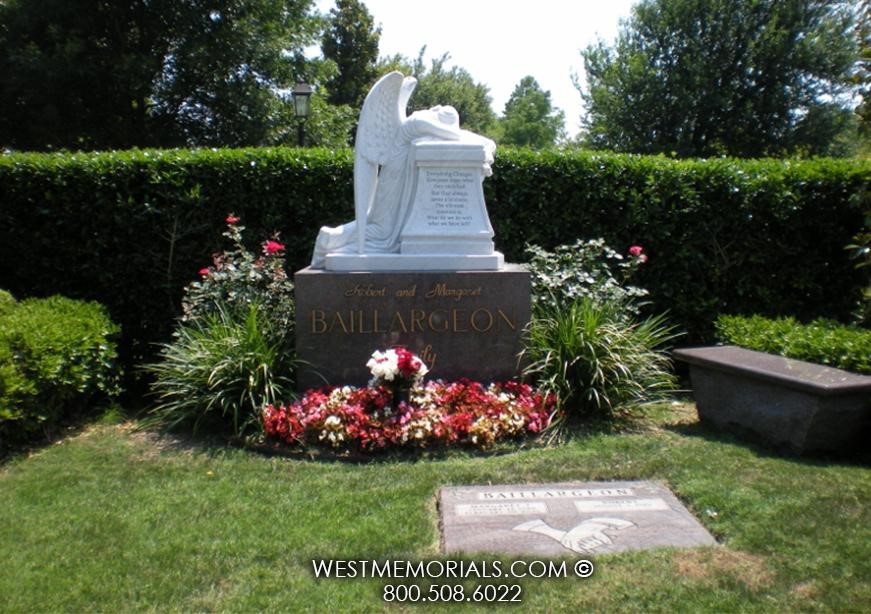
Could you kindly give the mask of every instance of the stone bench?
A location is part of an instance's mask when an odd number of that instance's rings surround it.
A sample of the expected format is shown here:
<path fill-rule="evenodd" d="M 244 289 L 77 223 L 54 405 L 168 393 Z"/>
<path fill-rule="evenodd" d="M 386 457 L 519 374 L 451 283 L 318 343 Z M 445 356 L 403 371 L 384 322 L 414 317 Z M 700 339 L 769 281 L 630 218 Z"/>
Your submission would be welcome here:
<path fill-rule="evenodd" d="M 868 445 L 868 437 L 871 430 L 871 376 L 864 376 L 833 368 L 731 346 L 717 346 L 675 350 L 675 358 L 689 364 L 692 386 L 700 420 L 719 429 L 799 454 L 814 452 L 849 452 Z"/>

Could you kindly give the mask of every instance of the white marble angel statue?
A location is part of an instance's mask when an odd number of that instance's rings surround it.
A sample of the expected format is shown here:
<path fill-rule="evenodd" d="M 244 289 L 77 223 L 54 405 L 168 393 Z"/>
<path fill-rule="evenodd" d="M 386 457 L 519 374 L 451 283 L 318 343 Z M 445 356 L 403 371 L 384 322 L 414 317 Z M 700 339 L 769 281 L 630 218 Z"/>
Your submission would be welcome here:
<path fill-rule="evenodd" d="M 395 70 L 381 78 L 373 87 L 365 99 L 360 115 L 355 144 L 354 183 L 355 221 L 336 227 L 321 227 L 316 241 L 311 264 L 312 268 L 324 268 L 326 255 L 331 253 L 350 254 L 392 253 L 399 251 L 400 234 L 408 215 L 413 198 L 415 163 L 412 144 L 419 139 L 484 143 L 491 164 L 495 145 L 491 140 L 460 128 L 458 112 L 452 106 L 438 106 L 406 116 L 405 109 L 417 82 L 413 77 L 405 77 Z"/>

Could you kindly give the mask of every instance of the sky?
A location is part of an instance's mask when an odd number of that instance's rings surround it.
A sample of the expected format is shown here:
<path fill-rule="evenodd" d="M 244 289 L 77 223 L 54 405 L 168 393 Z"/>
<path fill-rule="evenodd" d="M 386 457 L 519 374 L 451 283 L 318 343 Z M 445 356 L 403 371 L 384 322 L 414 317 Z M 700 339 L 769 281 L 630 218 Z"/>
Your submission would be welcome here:
<path fill-rule="evenodd" d="M 621 18 L 627 18 L 636 0 L 408 0 L 362 0 L 381 28 L 379 52 L 381 58 L 399 53 L 412 59 L 416 58 L 422 46 L 427 45 L 425 64 L 447 52 L 451 56 L 448 66 L 457 65 L 467 70 L 475 81 L 489 86 L 494 111 L 500 116 L 514 88 L 524 76 L 533 75 L 543 90 L 550 91 L 552 104 L 565 112 L 567 133 L 573 137 L 578 131 L 583 107 L 580 95 L 572 82 L 572 73 L 583 75 L 583 63 L 579 51 L 600 38 L 611 44 L 615 40 Z M 335 6 L 334 0 L 317 0 L 317 8 L 325 13 Z"/>

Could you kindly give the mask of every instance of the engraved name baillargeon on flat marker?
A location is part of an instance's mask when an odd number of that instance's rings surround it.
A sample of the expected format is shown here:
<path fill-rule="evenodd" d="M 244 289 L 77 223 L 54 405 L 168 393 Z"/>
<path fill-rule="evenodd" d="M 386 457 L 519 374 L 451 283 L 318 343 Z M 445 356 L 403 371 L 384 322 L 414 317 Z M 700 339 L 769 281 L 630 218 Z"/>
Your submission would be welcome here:
<path fill-rule="evenodd" d="M 447 553 L 488 553 L 547 556 L 587 555 L 663 547 L 691 547 L 713 545 L 717 542 L 666 486 L 650 481 L 469 486 L 443 487 L 439 494 L 439 509 L 443 551 Z"/>

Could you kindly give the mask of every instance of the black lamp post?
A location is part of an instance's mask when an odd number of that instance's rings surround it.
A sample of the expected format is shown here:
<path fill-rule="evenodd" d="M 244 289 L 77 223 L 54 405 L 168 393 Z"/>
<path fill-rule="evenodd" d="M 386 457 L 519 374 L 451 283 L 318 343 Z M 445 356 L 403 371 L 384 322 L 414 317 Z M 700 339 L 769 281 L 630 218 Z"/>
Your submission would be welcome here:
<path fill-rule="evenodd" d="M 308 84 L 300 82 L 296 84 L 291 93 L 293 99 L 295 116 L 298 121 L 298 147 L 305 147 L 305 136 L 304 123 L 310 112 L 310 98 L 313 92 L 313 88 Z"/>

